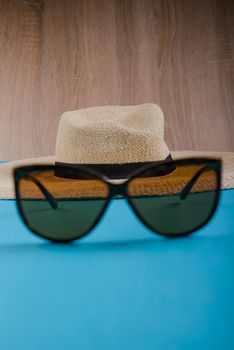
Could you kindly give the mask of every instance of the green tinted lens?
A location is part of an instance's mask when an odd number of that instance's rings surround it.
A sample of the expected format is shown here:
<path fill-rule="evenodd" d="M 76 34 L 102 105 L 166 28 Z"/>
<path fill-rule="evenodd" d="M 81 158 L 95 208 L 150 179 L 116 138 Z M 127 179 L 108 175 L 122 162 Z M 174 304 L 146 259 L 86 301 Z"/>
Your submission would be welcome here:
<path fill-rule="evenodd" d="M 28 172 L 19 180 L 18 186 L 18 190 L 20 201 L 20 207 L 25 220 L 30 228 L 35 232 L 48 239 L 58 241 L 67 241 L 81 237 L 91 229 L 96 222 L 102 212 L 107 200 L 109 190 L 107 185 L 102 181 L 96 178 L 92 178 L 84 172 L 80 172 L 77 179 L 77 171 L 69 170 L 69 176 L 74 178 L 64 178 L 55 176 L 54 169 L 49 170 L 40 170 Z"/>
<path fill-rule="evenodd" d="M 160 172 L 156 173 L 156 168 L 149 170 L 138 178 L 133 179 L 129 184 L 128 191 L 132 205 L 138 214 L 147 225 L 156 232 L 167 235 L 181 235 L 192 232 L 206 223 L 212 215 L 216 206 L 219 192 L 219 178 L 217 170 L 217 163 L 214 168 L 211 164 L 183 164 L 175 163 L 174 169 L 169 169 L 168 174 L 164 170 L 161 176 Z"/>

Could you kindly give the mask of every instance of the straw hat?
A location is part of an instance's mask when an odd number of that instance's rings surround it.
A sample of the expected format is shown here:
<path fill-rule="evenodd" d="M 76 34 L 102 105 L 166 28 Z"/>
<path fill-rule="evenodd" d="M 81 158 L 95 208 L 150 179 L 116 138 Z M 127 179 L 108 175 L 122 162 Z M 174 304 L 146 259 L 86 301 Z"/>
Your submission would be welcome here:
<path fill-rule="evenodd" d="M 161 109 L 157 104 L 148 103 L 146 104 L 131 106 L 108 106 L 94 107 L 66 112 L 61 117 L 57 134 L 55 155 L 46 157 L 18 160 L 0 165 L 0 198 L 15 198 L 12 170 L 13 168 L 26 165 L 43 164 L 58 164 L 61 166 L 70 166 L 75 167 L 81 165 L 91 167 L 115 179 L 124 178 L 126 174 L 140 166 L 147 163 L 158 164 L 173 159 L 200 157 L 222 158 L 223 162 L 223 169 L 222 188 L 234 188 L 234 153 L 230 152 L 206 152 L 180 151 L 170 152 L 164 140 L 164 117 Z"/>

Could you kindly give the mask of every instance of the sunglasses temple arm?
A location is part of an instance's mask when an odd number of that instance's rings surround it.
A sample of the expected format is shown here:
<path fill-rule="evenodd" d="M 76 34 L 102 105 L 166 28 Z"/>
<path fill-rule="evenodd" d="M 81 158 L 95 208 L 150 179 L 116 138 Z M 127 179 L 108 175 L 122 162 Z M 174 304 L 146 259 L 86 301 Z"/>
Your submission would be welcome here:
<path fill-rule="evenodd" d="M 205 166 L 203 167 L 197 171 L 191 179 L 185 186 L 182 190 L 180 194 L 180 198 L 181 200 L 185 200 L 190 192 L 192 188 L 200 176 L 206 171 L 210 170 L 211 168 L 207 166 Z"/>
<path fill-rule="evenodd" d="M 44 195 L 53 209 L 57 209 L 58 205 L 56 200 L 46 188 L 34 177 L 30 175 L 27 175 L 23 177 L 27 180 L 33 181 L 38 187 Z"/>

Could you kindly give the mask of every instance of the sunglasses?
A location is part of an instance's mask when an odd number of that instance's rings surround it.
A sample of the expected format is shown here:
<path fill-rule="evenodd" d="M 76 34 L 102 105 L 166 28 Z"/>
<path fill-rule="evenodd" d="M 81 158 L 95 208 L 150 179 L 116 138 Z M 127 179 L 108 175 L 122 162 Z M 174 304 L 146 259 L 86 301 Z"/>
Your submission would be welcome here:
<path fill-rule="evenodd" d="M 221 172 L 221 159 L 185 159 L 167 162 L 163 164 L 143 166 L 133 172 L 124 180 L 112 180 L 105 175 L 91 169 L 81 166 L 75 168 L 66 166 L 54 165 L 25 166 L 14 169 L 14 177 L 17 207 L 22 218 L 27 227 L 36 235 L 55 242 L 66 242 L 81 238 L 88 234 L 99 222 L 112 199 L 126 199 L 138 218 L 153 232 L 170 237 L 175 237 L 187 235 L 204 226 L 211 218 L 216 210 L 220 194 Z"/>

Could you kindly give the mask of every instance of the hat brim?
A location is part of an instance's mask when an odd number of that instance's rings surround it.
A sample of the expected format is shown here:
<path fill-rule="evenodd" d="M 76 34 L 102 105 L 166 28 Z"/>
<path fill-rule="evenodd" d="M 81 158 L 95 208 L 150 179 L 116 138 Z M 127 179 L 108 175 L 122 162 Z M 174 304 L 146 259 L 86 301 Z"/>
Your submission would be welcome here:
<path fill-rule="evenodd" d="M 0 164 L 0 199 L 15 199 L 15 194 L 13 176 L 12 172 L 14 168 L 23 166 L 38 165 L 44 164 L 47 165 L 54 165 L 56 160 L 55 161 L 55 156 L 48 156 L 44 157 L 32 158 L 6 162 Z M 224 189 L 229 189 L 234 188 L 234 152 L 216 152 L 194 151 L 172 151 L 171 154 L 173 160 L 178 160 L 178 159 L 198 157 L 201 158 L 221 158 L 223 167 L 221 187 Z"/>

